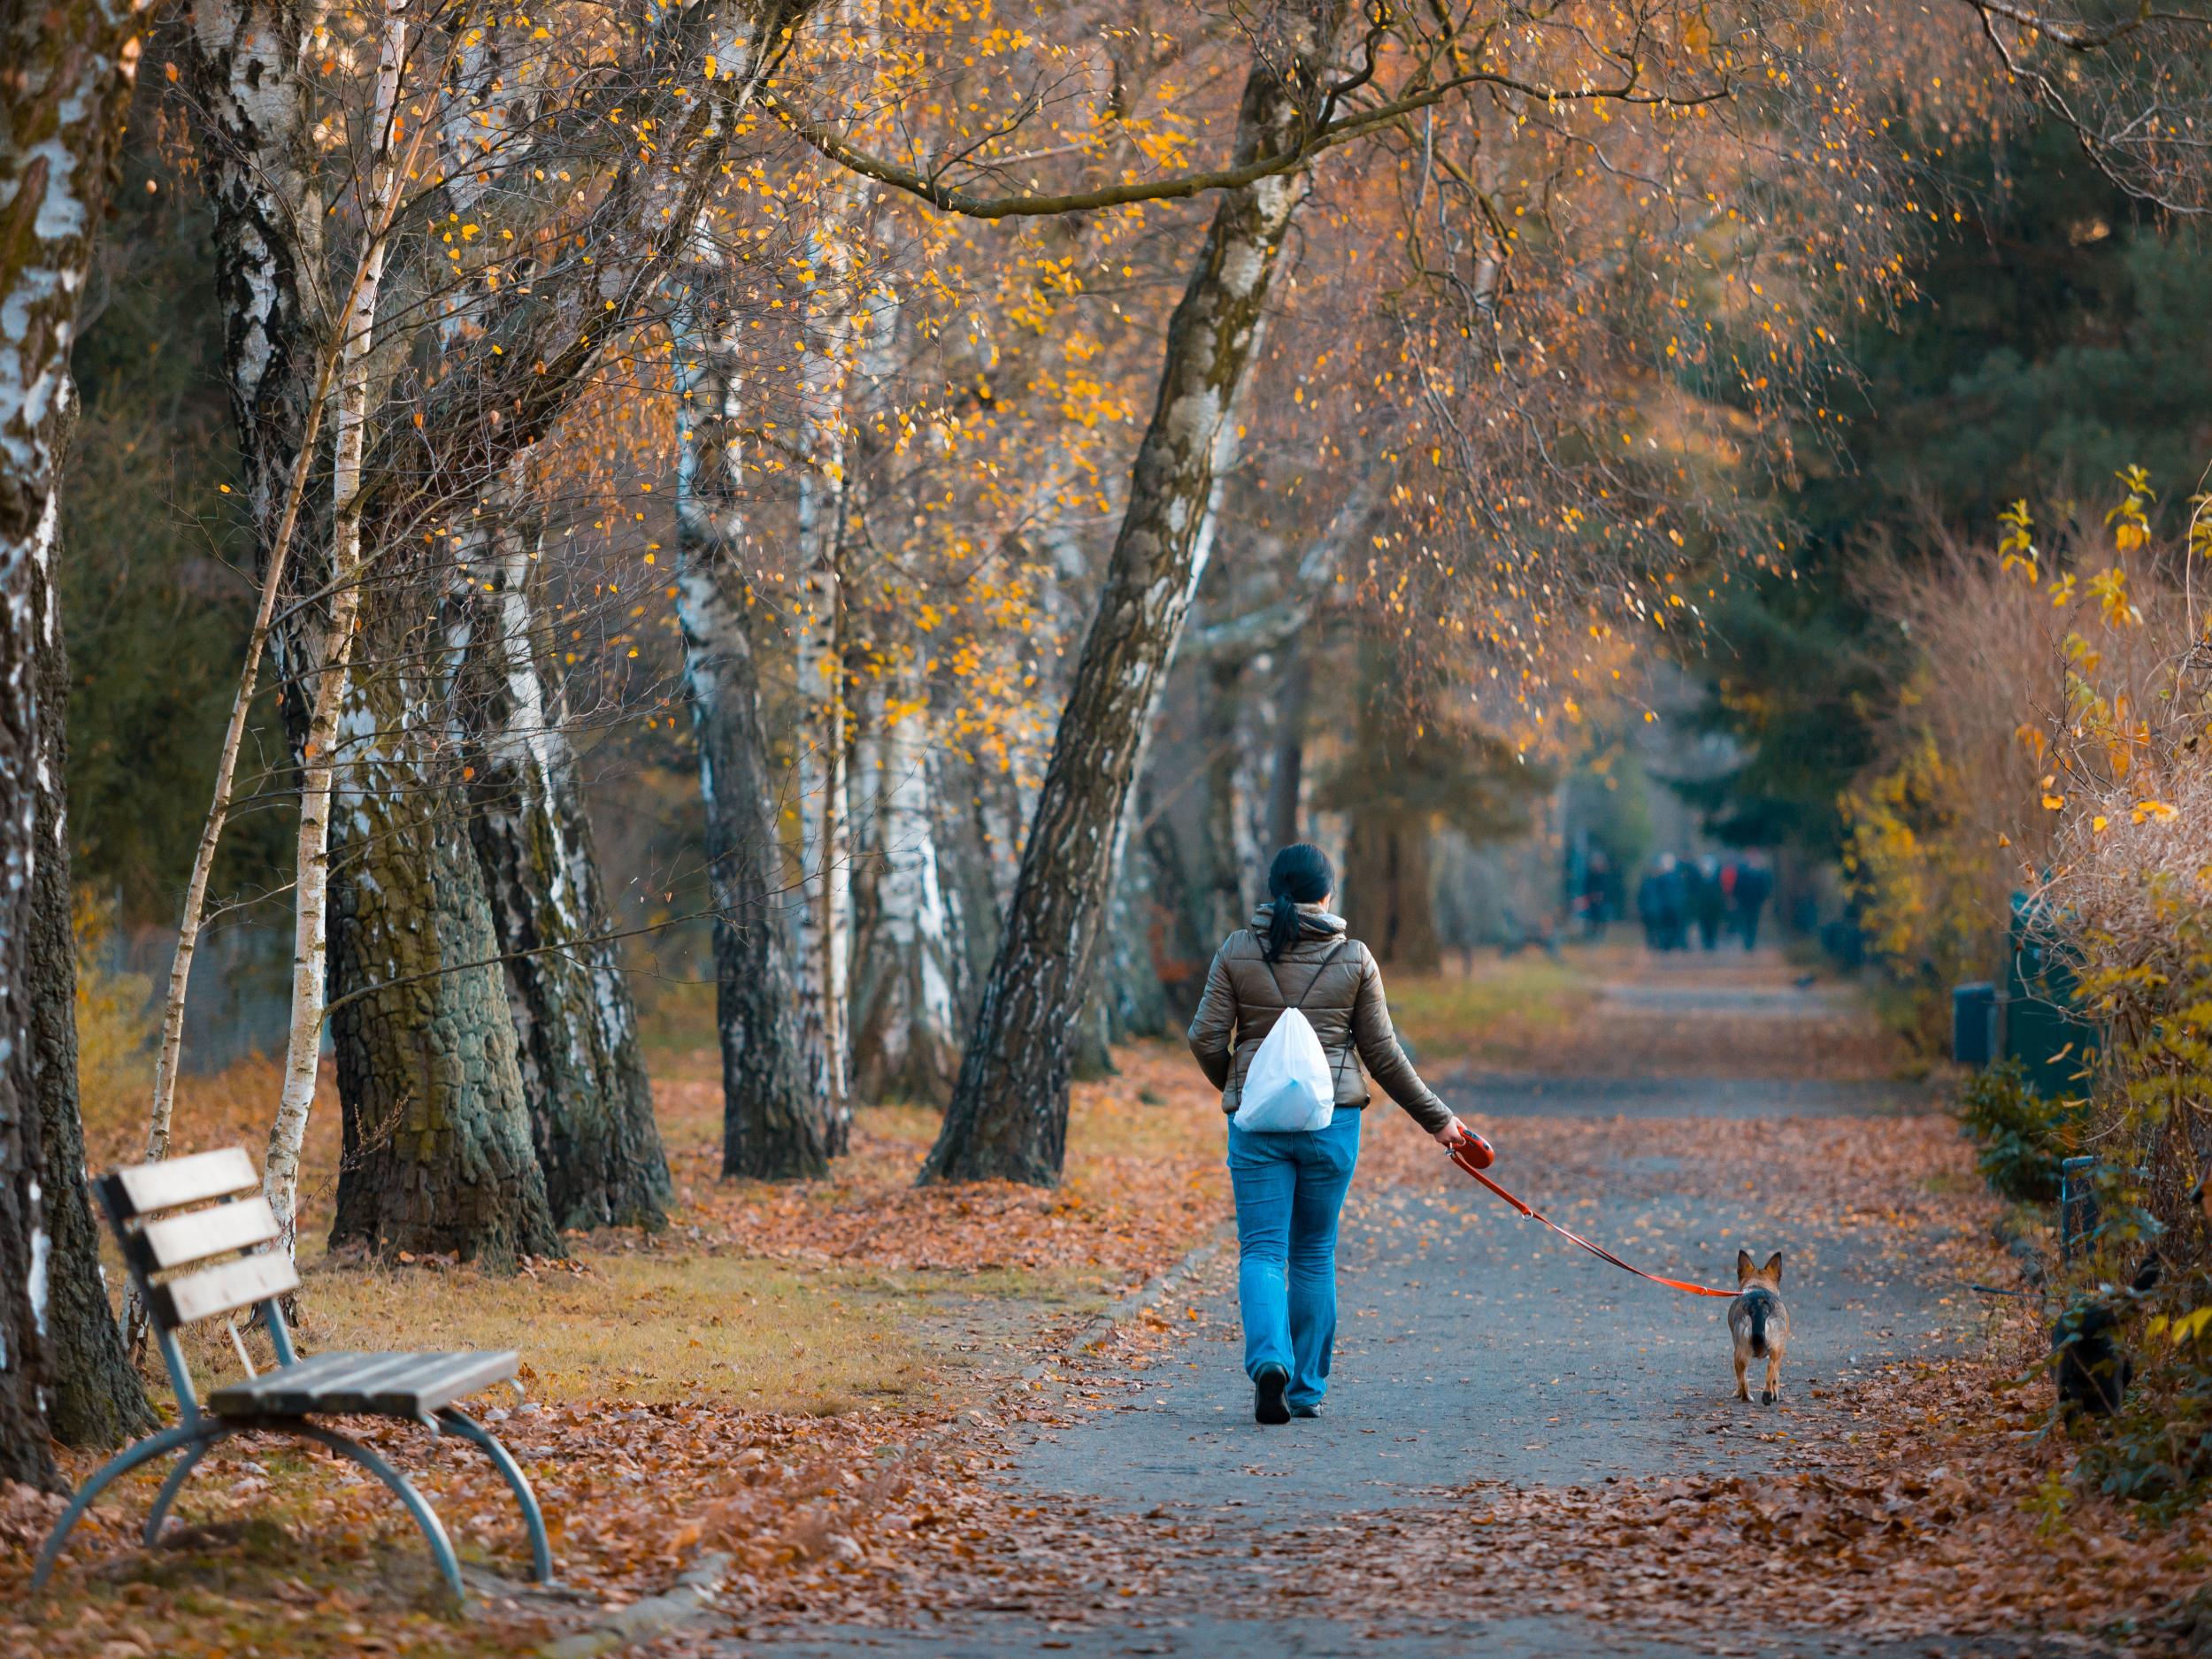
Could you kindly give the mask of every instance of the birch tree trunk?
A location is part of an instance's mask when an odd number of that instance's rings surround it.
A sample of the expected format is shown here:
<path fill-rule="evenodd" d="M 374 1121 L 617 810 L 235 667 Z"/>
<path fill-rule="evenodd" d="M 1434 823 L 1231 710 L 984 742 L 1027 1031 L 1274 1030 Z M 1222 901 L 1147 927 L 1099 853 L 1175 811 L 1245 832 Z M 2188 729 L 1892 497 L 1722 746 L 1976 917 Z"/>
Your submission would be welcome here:
<path fill-rule="evenodd" d="M 853 856 L 845 662 L 846 392 L 851 372 L 852 250 L 839 239 L 852 234 L 848 209 L 856 193 L 846 187 L 831 192 L 826 227 L 810 237 L 806 262 L 811 274 L 802 334 L 800 439 L 803 454 L 797 503 L 801 607 L 796 668 L 799 725 L 795 748 L 801 835 L 802 903 L 798 926 L 799 1001 L 805 1038 L 833 1156 L 844 1152 L 849 1135 L 849 1080 Z"/>
<path fill-rule="evenodd" d="M 1134 764 L 1203 563 L 1217 480 L 1233 442 L 1233 408 L 1256 355 L 1271 284 L 1303 184 L 1295 173 L 1272 177 L 1221 196 L 1202 254 L 1168 328 L 1162 381 L 1097 610 L 1087 634 L 1024 851 L 1013 902 L 945 1124 L 924 1168 L 924 1180 L 1007 1179 L 1054 1185 L 1064 1166 L 1071 1028 L 1080 1008 Z M 1236 153 L 1239 162 L 1282 152 L 1298 143 L 1345 11 L 1344 0 L 1304 0 L 1285 9 L 1256 55 L 1240 106 Z"/>
<path fill-rule="evenodd" d="M 549 634 L 533 572 L 541 548 L 541 526 L 526 505 L 526 457 L 519 457 L 485 490 L 473 512 L 448 644 L 460 667 L 459 718 L 470 782 L 470 833 L 491 903 L 534 1144 L 554 1220 L 563 1230 L 619 1225 L 663 1229 L 672 1190 L 637 1035 L 635 1010 L 612 932 L 558 680 L 548 683 L 540 647 Z M 488 196 L 500 141 L 526 112 L 521 88 L 505 73 L 508 33 L 519 20 L 465 30 L 441 123 L 448 198 L 466 216 Z M 439 333 L 443 349 L 459 345 L 467 296 L 457 296 Z"/>
<path fill-rule="evenodd" d="M 892 668 L 881 725 L 872 745 L 879 770 L 868 783 L 878 852 L 873 869 L 873 918 L 855 999 L 856 1088 L 865 1100 L 913 1100 L 941 1106 L 949 1097 L 958 1064 L 947 908 L 938 857 L 930 784 L 926 687 L 912 651 L 901 651 Z"/>
<path fill-rule="evenodd" d="M 718 270 L 703 258 L 695 262 L 672 322 L 684 436 L 678 476 L 679 609 L 687 689 L 698 749 L 714 926 L 717 1004 L 725 1096 L 723 1174 L 759 1179 L 797 1179 L 826 1173 L 831 1155 L 826 1116 L 817 1109 L 813 1075 L 797 1008 L 788 942 L 775 907 L 783 876 L 775 795 L 760 711 L 758 672 L 748 625 L 741 480 L 741 349 L 732 322 L 716 316 Z"/>
<path fill-rule="evenodd" d="M 66 8 L 11 7 L 0 28 L 0 1477 L 45 1485 L 52 1479 L 49 1409 L 58 1371 L 50 1271 L 55 1266 L 51 1213 L 68 1205 L 48 1191 L 79 1179 L 78 1169 L 50 1170 L 46 1160 L 42 1071 L 41 953 L 51 947 L 50 845 L 40 837 L 42 801 L 59 789 L 58 757 L 50 743 L 60 711 L 47 709 L 41 666 L 56 616 L 50 595 L 58 533 L 58 488 L 72 401 L 69 360 L 115 141 L 137 63 L 136 9 L 118 0 L 89 0 Z M 61 902 L 66 906 L 66 866 L 59 872 Z"/>
<path fill-rule="evenodd" d="M 330 650 L 306 752 L 299 879 L 302 949 L 296 956 L 295 1015 L 284 1108 L 271 1147 L 270 1183 L 297 1165 L 297 1133 L 311 1096 L 319 1017 L 311 1029 L 302 1004 L 320 1014 L 319 987 L 307 985 L 311 949 L 319 971 L 322 940 L 308 938 L 311 888 L 319 926 L 326 881 L 334 887 L 337 942 L 327 980 L 341 990 L 334 1024 L 345 1145 L 332 1240 L 380 1255 L 443 1253 L 505 1267 L 520 1256 L 561 1252 L 534 1145 L 488 897 L 458 806 L 465 801 L 445 736 L 451 686 L 437 671 L 435 577 L 401 570 L 377 586 L 360 634 L 378 647 L 358 694 L 346 692 L 346 654 L 356 635 L 347 595 L 360 603 L 361 475 L 374 301 L 361 303 L 347 347 L 362 359 L 340 384 L 334 467 L 336 595 Z M 309 818 L 320 782 L 330 840 L 311 861 Z M 400 3 L 396 0 L 385 45 L 396 94 Z M 320 745 L 326 729 L 344 752 Z"/>
<path fill-rule="evenodd" d="M 213 208 L 212 255 L 225 332 L 225 371 L 239 443 L 244 494 L 264 572 L 275 547 L 296 458 L 308 441 L 317 357 L 333 335 L 322 310 L 324 195 L 308 112 L 313 21 L 298 0 L 195 0 L 187 36 L 185 83 L 195 108 L 199 171 Z M 271 644 L 286 723 L 296 750 L 303 739 L 311 713 L 309 694 L 327 613 L 327 602 L 301 609 L 288 602 Z M 328 580 L 328 495 L 319 493 L 289 558 L 281 598 L 288 602 L 322 591 Z"/>
<path fill-rule="evenodd" d="M 295 1250 L 296 1189 L 300 1155 L 318 1079 L 327 983 L 326 957 L 330 824 L 341 714 L 348 701 L 361 590 L 362 469 L 386 234 L 396 184 L 393 133 L 407 42 L 405 0 L 388 0 L 368 129 L 371 179 L 364 243 L 340 352 L 334 434 L 331 617 L 310 726 L 302 749 L 301 800 L 296 852 L 294 956 L 287 1055 L 278 1110 L 273 1123 L 264 1169 L 264 1193 L 280 1225 L 281 1248 Z"/>
<path fill-rule="evenodd" d="M 910 626 L 910 607 L 895 595 L 874 610 L 872 647 L 884 669 L 873 685 L 872 718 L 866 726 L 865 775 L 856 780 L 856 812 L 865 802 L 869 925 L 858 955 L 851 1008 L 853 1071 L 856 1090 L 864 1098 L 913 1100 L 941 1108 L 949 1100 L 958 1062 L 955 949 L 950 913 L 938 849 L 927 676 L 919 639 Z M 893 448 L 885 434 L 896 427 L 903 307 L 892 280 L 879 271 L 866 278 L 858 308 L 864 321 L 854 349 L 852 465 L 849 470 L 844 526 L 848 541 L 864 542 L 870 502 Z M 875 38 L 873 7 L 864 27 Z M 880 248 L 873 225 L 866 246 Z"/>
<path fill-rule="evenodd" d="M 549 689 L 538 645 L 544 635 L 531 581 L 537 536 L 521 519 L 518 465 L 480 515 L 481 558 L 464 565 L 465 628 L 461 716 L 472 796 L 470 834 L 490 898 L 533 1134 L 553 1218 L 563 1230 L 611 1225 L 664 1228 L 672 1188 L 636 1033 L 636 1018 L 598 871 L 577 758 L 566 735 L 557 681 Z"/>

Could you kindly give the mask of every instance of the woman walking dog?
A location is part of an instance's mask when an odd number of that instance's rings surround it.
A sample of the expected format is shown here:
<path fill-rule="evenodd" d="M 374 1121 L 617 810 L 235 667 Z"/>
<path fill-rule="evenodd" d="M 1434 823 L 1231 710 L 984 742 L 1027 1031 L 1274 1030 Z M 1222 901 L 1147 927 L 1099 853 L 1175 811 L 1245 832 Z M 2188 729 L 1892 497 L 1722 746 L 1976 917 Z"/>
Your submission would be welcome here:
<path fill-rule="evenodd" d="M 1455 1147 L 1470 1132 L 1420 1079 L 1395 1037 L 1375 958 L 1329 910 L 1334 889 L 1332 867 L 1318 849 L 1301 842 L 1279 851 L 1268 874 L 1271 902 L 1218 949 L 1187 1038 L 1208 1081 L 1222 1089 L 1240 1245 L 1239 1289 L 1247 1372 L 1255 1385 L 1255 1417 L 1263 1425 L 1315 1416 L 1326 1387 L 1336 1322 L 1334 1256 L 1339 1212 L 1355 1168 L 1367 1088 L 1360 1065 L 1443 1147 Z"/>

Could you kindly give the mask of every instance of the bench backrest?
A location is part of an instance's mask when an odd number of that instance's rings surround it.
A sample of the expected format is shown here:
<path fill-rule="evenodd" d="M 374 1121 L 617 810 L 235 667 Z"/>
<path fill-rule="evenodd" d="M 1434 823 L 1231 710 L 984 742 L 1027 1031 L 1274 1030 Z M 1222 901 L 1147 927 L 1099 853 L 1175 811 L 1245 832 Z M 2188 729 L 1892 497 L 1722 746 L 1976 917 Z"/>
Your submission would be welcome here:
<path fill-rule="evenodd" d="M 265 1249 L 282 1234 L 250 1156 L 235 1147 L 121 1169 L 101 1179 L 96 1187 L 167 1361 L 182 1409 L 196 1410 L 188 1379 L 173 1333 L 184 1325 L 263 1303 L 280 1363 L 290 1363 L 290 1344 L 276 1300 L 298 1288 L 300 1280 L 288 1252 Z"/>

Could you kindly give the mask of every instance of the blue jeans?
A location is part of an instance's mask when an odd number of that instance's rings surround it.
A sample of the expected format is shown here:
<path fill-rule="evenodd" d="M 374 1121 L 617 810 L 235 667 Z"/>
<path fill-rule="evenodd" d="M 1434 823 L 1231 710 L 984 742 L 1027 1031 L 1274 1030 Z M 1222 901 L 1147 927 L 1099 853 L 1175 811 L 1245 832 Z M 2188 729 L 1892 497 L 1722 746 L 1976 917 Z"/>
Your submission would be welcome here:
<path fill-rule="evenodd" d="M 1227 1160 L 1234 1192 L 1240 1248 L 1239 1286 L 1247 1375 L 1256 1378 L 1263 1368 L 1278 1366 L 1289 1374 L 1288 1402 L 1294 1408 L 1317 1404 L 1325 1393 L 1336 1325 L 1335 1253 L 1339 1213 L 1356 1164 L 1362 1111 L 1339 1109 L 1327 1129 L 1311 1133 L 1256 1133 L 1229 1125 Z"/>

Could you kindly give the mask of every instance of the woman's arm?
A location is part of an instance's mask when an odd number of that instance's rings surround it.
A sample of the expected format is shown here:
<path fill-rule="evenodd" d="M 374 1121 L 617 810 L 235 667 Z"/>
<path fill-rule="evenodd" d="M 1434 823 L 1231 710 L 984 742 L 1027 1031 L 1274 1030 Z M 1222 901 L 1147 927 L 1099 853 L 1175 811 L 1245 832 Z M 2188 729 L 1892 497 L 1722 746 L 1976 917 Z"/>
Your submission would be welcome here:
<path fill-rule="evenodd" d="M 1202 998 L 1187 1034 L 1189 1046 L 1209 1081 L 1215 1088 L 1225 1088 L 1230 1075 L 1236 1016 L 1236 1001 L 1225 959 L 1225 943 L 1213 959 Z"/>
<path fill-rule="evenodd" d="M 1359 1056 L 1376 1082 L 1427 1132 L 1441 1140 L 1457 1126 L 1457 1118 L 1419 1077 L 1398 1039 L 1389 1014 L 1379 971 L 1371 954 L 1361 945 L 1361 980 L 1353 1014 L 1353 1033 Z"/>

